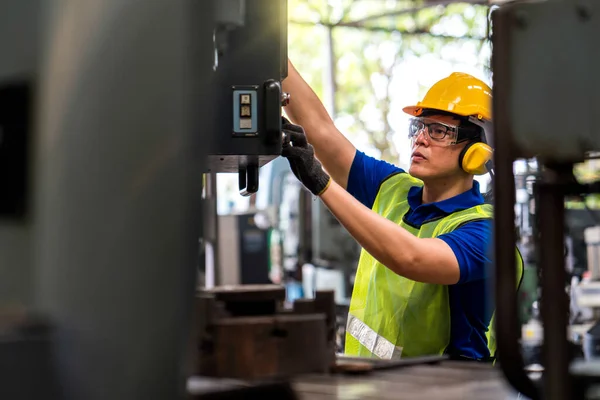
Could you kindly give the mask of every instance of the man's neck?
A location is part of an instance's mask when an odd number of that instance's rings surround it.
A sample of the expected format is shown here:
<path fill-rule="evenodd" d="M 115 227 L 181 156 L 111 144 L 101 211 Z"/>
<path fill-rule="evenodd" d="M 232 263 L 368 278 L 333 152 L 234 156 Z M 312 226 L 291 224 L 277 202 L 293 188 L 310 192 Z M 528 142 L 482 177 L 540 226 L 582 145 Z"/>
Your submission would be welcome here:
<path fill-rule="evenodd" d="M 473 178 L 470 176 L 466 177 L 462 177 L 453 179 L 452 178 L 448 178 L 441 180 L 424 182 L 422 202 L 424 204 L 442 201 L 454 197 L 471 189 L 473 185 Z"/>

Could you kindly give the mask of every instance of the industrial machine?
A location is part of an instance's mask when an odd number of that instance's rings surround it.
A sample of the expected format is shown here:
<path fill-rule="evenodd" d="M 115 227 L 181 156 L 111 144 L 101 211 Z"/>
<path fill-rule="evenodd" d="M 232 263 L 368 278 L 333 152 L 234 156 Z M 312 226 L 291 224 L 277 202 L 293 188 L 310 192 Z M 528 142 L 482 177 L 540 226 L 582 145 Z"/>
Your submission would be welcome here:
<path fill-rule="evenodd" d="M 579 184 L 574 178 L 572 167 L 600 148 L 600 134 L 595 127 L 595 116 L 600 110 L 597 95 L 600 82 L 595 72 L 600 62 L 597 52 L 586 50 L 600 33 L 599 6 L 596 2 L 557 1 L 509 2 L 497 9 L 494 14 L 493 50 L 495 146 L 496 191 L 495 216 L 496 308 L 497 343 L 502 371 L 512 386 L 529 398 L 566 399 L 580 398 L 589 395 L 587 384 L 597 376 L 590 364 L 577 367 L 578 380 L 572 375 L 570 346 L 567 337 L 569 303 L 565 288 L 566 276 L 564 244 L 565 222 L 565 197 L 598 192 L 596 184 Z M 544 370 L 542 380 L 534 382 L 525 372 L 519 345 L 520 330 L 516 295 L 509 289 L 514 285 L 516 274 L 512 254 L 506 250 L 515 244 L 513 160 L 537 158 L 540 170 L 536 191 L 536 208 L 539 236 L 534 238 L 539 254 L 538 262 L 541 269 L 541 319 L 544 327 L 543 350 Z M 581 101 L 587 109 L 573 120 L 568 110 Z"/>
<path fill-rule="evenodd" d="M 193 373 L 190 337 L 196 283 L 197 257 L 202 224 L 202 173 L 209 170 L 242 172 L 240 185 L 243 195 L 257 191 L 257 168 L 281 153 L 281 80 L 285 75 L 286 1 L 191 1 L 187 0 L 130 2 L 111 0 L 101 2 L 8 0 L 0 4 L 0 105 L 0 142 L 2 195 L 0 233 L 1 305 L 17 305 L 0 316 L 0 355 L 6 360 L 18 358 L 19 363 L 2 363 L 0 398 L 89 399 L 186 398 L 188 377 Z"/>

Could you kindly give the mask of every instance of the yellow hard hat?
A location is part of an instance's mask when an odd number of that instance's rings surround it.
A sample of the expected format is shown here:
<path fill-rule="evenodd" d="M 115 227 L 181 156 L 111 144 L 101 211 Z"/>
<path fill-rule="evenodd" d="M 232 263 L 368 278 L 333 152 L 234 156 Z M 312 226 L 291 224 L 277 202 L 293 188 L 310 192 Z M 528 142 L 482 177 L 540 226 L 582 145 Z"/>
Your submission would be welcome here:
<path fill-rule="evenodd" d="M 473 116 L 484 120 L 491 121 L 492 115 L 492 91 L 490 87 L 482 81 L 466 73 L 456 72 L 434 84 L 428 91 L 423 100 L 419 102 L 416 106 L 410 106 L 403 108 L 403 111 L 414 116 L 418 116 L 422 113 L 424 109 L 430 109 L 448 112 L 462 116 Z"/>

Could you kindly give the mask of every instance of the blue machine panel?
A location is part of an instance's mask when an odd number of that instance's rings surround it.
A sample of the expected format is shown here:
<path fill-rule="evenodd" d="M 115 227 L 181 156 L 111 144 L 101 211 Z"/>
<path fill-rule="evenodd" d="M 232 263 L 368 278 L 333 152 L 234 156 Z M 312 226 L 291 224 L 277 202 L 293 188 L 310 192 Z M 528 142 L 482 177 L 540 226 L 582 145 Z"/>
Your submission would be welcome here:
<path fill-rule="evenodd" d="M 256 90 L 233 90 L 233 134 L 236 136 L 256 136 L 258 133 L 258 119 L 257 106 L 258 98 Z"/>

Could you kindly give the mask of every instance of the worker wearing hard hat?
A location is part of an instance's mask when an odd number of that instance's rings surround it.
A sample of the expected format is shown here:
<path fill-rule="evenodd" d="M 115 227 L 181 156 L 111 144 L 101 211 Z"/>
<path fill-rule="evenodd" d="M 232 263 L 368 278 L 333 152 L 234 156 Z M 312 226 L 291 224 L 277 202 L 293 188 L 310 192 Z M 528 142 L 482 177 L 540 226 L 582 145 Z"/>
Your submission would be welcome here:
<path fill-rule="evenodd" d="M 491 165 L 492 151 L 489 141 L 491 134 L 491 89 L 482 81 L 464 73 L 455 73 L 433 85 L 422 101 L 402 110 L 412 116 L 408 133 L 413 147 L 409 171 L 370 157 L 359 151 L 338 131 L 319 99 L 290 62 L 289 74 L 283 83 L 284 91 L 290 93 L 292 101 L 286 108 L 286 114 L 294 123 L 284 120 L 283 130 L 290 140 L 281 153 L 287 158 L 296 177 L 314 194 L 318 196 L 362 247 L 348 317 L 345 352 L 350 355 L 375 356 L 384 359 L 439 354 L 470 360 L 492 360 L 495 354 L 495 344 L 490 327 L 493 313 L 489 264 L 493 210 L 491 205 L 485 204 L 474 175 L 485 174 Z M 518 275 L 522 275 L 522 260 L 517 250 Z"/>

